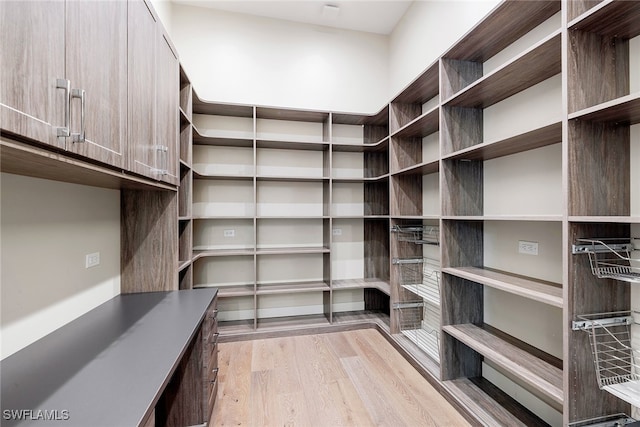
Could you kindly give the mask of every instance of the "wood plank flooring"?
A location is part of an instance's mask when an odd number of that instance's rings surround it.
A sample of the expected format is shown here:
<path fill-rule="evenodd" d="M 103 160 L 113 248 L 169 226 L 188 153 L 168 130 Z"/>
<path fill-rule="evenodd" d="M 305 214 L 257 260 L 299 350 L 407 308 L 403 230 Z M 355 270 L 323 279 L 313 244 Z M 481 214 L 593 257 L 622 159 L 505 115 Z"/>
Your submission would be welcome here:
<path fill-rule="evenodd" d="M 219 365 L 220 369 L 218 397 L 209 426 L 325 426 L 329 427 L 348 426 L 468 426 L 467 421 L 374 329 L 361 329 L 356 331 L 233 342 L 219 344 Z"/>

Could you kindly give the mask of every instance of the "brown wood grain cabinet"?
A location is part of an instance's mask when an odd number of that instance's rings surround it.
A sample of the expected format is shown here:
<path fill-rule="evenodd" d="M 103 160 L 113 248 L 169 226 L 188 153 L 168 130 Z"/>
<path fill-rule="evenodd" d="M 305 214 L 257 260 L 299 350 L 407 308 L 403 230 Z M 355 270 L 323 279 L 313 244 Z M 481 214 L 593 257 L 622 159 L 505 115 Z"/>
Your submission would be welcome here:
<path fill-rule="evenodd" d="M 128 29 L 129 33 L 128 42 L 128 129 L 129 155 L 128 168 L 133 172 L 174 185 L 178 185 L 179 115 L 179 65 L 175 51 L 167 39 L 155 13 L 149 4 L 142 0 L 129 0 L 128 5 L 129 10 Z"/>
<path fill-rule="evenodd" d="M 126 4 L 119 2 L 4 2 L 0 8 L 2 15 L 2 40 L 3 58 L 2 89 L 2 130 L 10 134 L 60 148 L 72 153 L 119 168 L 124 165 L 126 138 Z"/>
<path fill-rule="evenodd" d="M 79 90 L 80 94 L 72 93 L 71 106 L 71 141 L 67 141 L 67 149 L 72 152 L 118 168 L 124 167 L 126 146 L 127 86 L 126 66 L 127 60 L 127 43 L 125 35 L 127 30 L 127 6 L 125 2 L 96 2 L 70 1 L 65 4 L 66 14 L 66 62 L 66 77 L 71 83 L 72 91 Z M 83 142 L 76 142 L 75 134 L 79 134 Z"/>
<path fill-rule="evenodd" d="M 2 2 L 0 9 L 3 24 L 0 42 L 3 56 L 3 69 L 1 75 L 0 119 L 2 134 L 8 138 L 55 148 L 73 157 L 79 157 L 120 171 L 131 172 L 172 185 L 178 185 L 179 127 L 179 65 L 176 52 L 151 6 L 142 0 L 130 1 Z"/>
<path fill-rule="evenodd" d="M 0 2 L 0 49 L 2 53 L 2 73 L 0 73 L 0 125 L 3 133 L 23 136 L 39 142 L 64 149 L 66 145 L 65 139 L 56 137 L 56 128 L 65 126 L 65 89 L 56 89 L 56 79 L 63 79 L 65 75 L 65 26 L 65 10 L 63 2 L 36 1 L 32 2 L 15 2 Z"/>

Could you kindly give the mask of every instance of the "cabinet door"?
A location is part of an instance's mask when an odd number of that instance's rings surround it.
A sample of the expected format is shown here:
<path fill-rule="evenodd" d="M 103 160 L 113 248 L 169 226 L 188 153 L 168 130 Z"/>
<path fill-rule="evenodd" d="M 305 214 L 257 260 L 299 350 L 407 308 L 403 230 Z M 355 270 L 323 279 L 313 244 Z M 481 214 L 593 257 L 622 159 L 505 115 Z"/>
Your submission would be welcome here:
<path fill-rule="evenodd" d="M 0 55 L 2 66 L 0 74 L 0 121 L 2 131 L 23 136 L 36 141 L 61 148 L 65 148 L 65 138 L 56 138 L 56 127 L 64 126 L 65 118 L 64 114 L 66 97 L 65 90 L 56 88 L 56 80 L 65 78 L 64 57 L 64 20 L 65 6 L 63 2 L 41 1 L 0 1 Z"/>
<path fill-rule="evenodd" d="M 161 169 L 166 170 L 160 179 L 171 184 L 177 185 L 179 181 L 178 175 L 179 167 L 179 67 L 178 57 L 162 32 L 157 38 L 157 71 L 156 98 L 157 102 L 156 139 L 158 144 L 167 147 L 167 151 L 163 153 L 164 157 Z"/>
<path fill-rule="evenodd" d="M 129 163 L 128 170 L 152 178 L 159 178 L 156 170 L 157 158 L 162 154 L 158 152 L 155 142 L 156 138 L 156 104 L 155 100 L 156 82 L 156 37 L 157 23 L 155 17 L 143 0 L 129 0 L 128 5 L 129 9 L 128 66 L 128 123 Z"/>
<path fill-rule="evenodd" d="M 85 124 L 85 142 L 68 142 L 67 149 L 73 152 L 116 167 L 123 167 L 126 138 L 127 98 L 127 3 L 120 1 L 99 0 L 101 1 L 66 1 L 66 74 L 73 88 L 85 90 L 84 126 Z M 71 133 L 80 133 L 82 128 L 82 116 L 81 99 L 72 97 L 71 106 Z"/>

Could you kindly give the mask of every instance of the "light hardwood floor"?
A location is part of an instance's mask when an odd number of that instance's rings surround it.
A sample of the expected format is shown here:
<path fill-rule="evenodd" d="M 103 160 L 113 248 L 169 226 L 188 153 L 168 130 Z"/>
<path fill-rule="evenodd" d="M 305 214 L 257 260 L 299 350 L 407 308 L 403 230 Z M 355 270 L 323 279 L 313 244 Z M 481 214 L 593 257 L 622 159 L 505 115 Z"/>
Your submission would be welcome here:
<path fill-rule="evenodd" d="M 469 426 L 466 421 L 385 339 L 379 332 L 372 328 L 346 332 L 234 342 L 220 344 L 219 363 L 220 368 L 218 397 L 210 423 L 213 426 L 394 426 Z"/>

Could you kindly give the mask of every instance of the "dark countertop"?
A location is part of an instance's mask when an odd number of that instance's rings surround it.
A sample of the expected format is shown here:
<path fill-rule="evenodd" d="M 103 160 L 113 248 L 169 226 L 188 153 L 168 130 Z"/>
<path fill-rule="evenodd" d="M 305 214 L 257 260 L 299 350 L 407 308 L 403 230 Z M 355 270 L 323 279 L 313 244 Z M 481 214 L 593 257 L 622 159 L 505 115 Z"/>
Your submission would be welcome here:
<path fill-rule="evenodd" d="M 201 323 L 208 307 L 217 293 L 216 288 L 181 291 L 144 293 L 119 295 L 0 362 L 2 426 L 106 426 L 111 427 L 140 425 L 151 412 Z M 11 419 L 11 410 L 27 410 L 20 413 L 28 419 L 20 422 Z M 53 417 L 52 421 L 43 421 L 42 416 Z"/>

